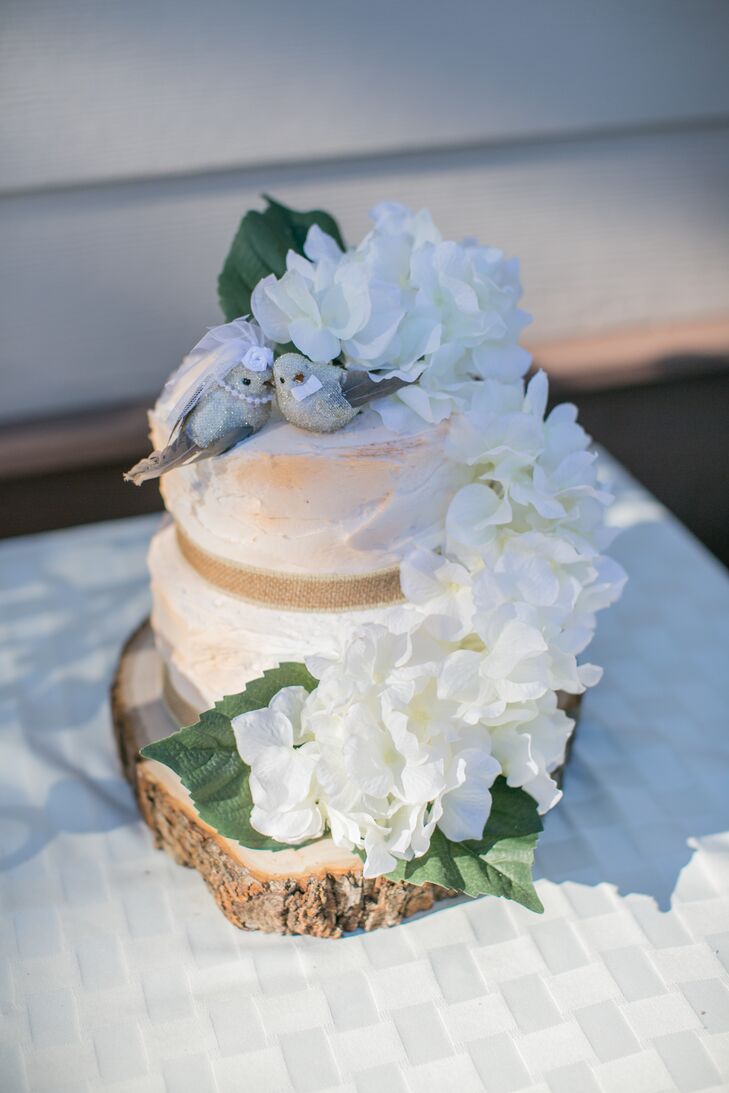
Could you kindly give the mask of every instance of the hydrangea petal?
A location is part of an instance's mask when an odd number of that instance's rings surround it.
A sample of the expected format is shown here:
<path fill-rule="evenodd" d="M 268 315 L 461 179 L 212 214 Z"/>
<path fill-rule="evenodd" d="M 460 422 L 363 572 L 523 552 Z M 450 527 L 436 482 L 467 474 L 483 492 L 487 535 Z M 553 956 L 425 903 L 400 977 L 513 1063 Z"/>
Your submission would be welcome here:
<path fill-rule="evenodd" d="M 273 747 L 289 748 L 293 746 L 293 728 L 291 722 L 283 712 L 268 707 L 235 716 L 231 722 L 238 751 L 245 763 L 254 764 L 263 750 Z"/>

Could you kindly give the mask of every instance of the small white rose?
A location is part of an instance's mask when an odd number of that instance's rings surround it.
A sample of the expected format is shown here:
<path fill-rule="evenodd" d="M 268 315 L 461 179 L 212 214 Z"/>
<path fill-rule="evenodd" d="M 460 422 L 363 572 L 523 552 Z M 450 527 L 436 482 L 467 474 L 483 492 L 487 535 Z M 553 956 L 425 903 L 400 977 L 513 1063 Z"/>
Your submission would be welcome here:
<path fill-rule="evenodd" d="M 271 348 L 263 346 L 251 346 L 244 354 L 241 361 L 242 365 L 254 372 L 261 372 L 271 367 L 273 360 L 273 352 Z"/>

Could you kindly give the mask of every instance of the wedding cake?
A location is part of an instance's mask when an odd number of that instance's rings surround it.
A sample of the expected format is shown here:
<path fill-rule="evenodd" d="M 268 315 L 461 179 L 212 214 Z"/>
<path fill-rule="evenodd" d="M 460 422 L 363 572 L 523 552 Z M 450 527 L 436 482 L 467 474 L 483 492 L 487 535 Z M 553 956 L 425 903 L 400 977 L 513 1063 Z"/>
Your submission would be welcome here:
<path fill-rule="evenodd" d="M 520 310 L 518 268 L 496 248 L 445 241 L 428 214 L 387 203 L 372 210 L 373 228 L 357 247 L 346 248 L 334 219 L 323 212 L 297 213 L 267 198 L 267 208 L 244 216 L 219 281 L 227 323 L 210 329 L 168 382 L 149 418 L 154 452 L 129 472 L 133 482 L 159 479 L 168 516 L 151 542 L 152 634 L 166 729 L 140 727 L 151 703 L 137 704 L 131 765 L 143 811 L 162 845 L 201 871 L 226 914 L 240 926 L 337 936 L 342 930 L 392 923 L 452 891 L 505 896 L 540 911 L 530 871 L 541 815 L 557 804 L 577 697 L 600 678 L 600 670 L 582 658 L 595 628 L 595 612 L 618 597 L 625 575 L 602 551 L 607 541 L 603 515 L 609 498 L 598 482 L 593 451 L 571 405 L 547 410 L 547 381 L 542 372 L 526 379 L 531 359 L 518 341 L 528 317 Z M 128 670 L 117 679 L 115 709 L 128 737 L 129 711 L 118 712 Z"/>
<path fill-rule="evenodd" d="M 366 409 L 346 429 L 330 434 L 307 433 L 279 419 L 225 456 L 184 467 L 162 478 L 161 489 L 171 521 L 156 534 L 151 547 L 152 624 L 173 692 L 198 714 L 279 663 L 339 650 L 360 623 L 388 625 L 401 611 L 400 563 L 416 546 L 436 543 L 450 498 L 466 478 L 461 468 L 442 459 L 445 426 L 422 423 L 401 434 L 390 433 L 374 410 Z M 154 415 L 153 436 L 157 445 L 164 441 L 164 401 Z"/>

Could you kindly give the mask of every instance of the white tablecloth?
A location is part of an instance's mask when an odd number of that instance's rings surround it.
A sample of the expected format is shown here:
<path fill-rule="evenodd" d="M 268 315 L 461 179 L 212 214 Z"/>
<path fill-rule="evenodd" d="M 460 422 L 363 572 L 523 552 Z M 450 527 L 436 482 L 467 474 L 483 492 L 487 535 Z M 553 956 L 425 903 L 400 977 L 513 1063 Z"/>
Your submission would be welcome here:
<path fill-rule="evenodd" d="M 0 1087 L 6 1092 L 104 1089 L 204 1093 L 209 1090 L 368 1093 L 529 1090 L 533 1093 L 652 1093 L 729 1089 L 729 575 L 688 534 L 641 491 L 622 478 L 613 519 L 626 527 L 613 550 L 632 576 L 621 604 L 603 615 L 591 658 L 606 667 L 605 679 L 587 699 L 562 803 L 548 818 L 538 853 L 543 917 L 494 898 L 452 903 L 397 928 L 333 941 L 239 933 L 217 911 L 200 878 L 154 850 L 120 773 L 111 739 L 107 689 L 121 642 L 149 608 L 144 554 L 155 520 L 129 520 L 0 544 L 2 599 L 0 606 L 0 880 L 5 911 L 0 928 Z"/>

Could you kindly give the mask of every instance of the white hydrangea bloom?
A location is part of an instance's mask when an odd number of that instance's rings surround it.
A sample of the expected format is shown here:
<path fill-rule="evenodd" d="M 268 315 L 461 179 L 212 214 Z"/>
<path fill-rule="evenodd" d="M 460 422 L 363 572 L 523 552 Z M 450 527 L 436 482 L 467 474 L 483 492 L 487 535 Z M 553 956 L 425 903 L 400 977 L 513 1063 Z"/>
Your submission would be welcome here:
<path fill-rule="evenodd" d="M 401 566 L 401 587 L 406 598 L 413 606 L 426 608 L 425 614 L 429 630 L 433 635 L 446 641 L 456 641 L 463 638 L 471 631 L 474 609 L 471 574 L 464 566 L 432 551 L 419 548 L 405 558 Z"/>
<path fill-rule="evenodd" d="M 298 688 L 284 688 L 265 709 L 238 716 L 233 723 L 238 750 L 251 769 L 250 785 L 254 803 L 251 821 L 259 831 L 293 845 L 321 832 L 326 821 L 335 845 L 366 852 L 365 876 L 374 876 L 393 870 L 398 859 L 409 860 L 426 852 L 436 825 L 451 839 L 480 838 L 490 810 L 490 787 L 502 768 L 490 754 L 490 737 L 483 729 L 456 722 L 455 703 L 437 695 L 438 662 L 418 657 L 417 640 L 408 635 L 395 635 L 373 624 L 357 633 L 340 661 L 334 661 L 323 671 L 318 688 L 308 696 Z"/>
<path fill-rule="evenodd" d="M 269 339 L 282 344 L 290 341 L 316 363 L 342 358 L 346 367 L 389 372 L 412 380 L 423 374 L 420 383 L 376 404 L 387 425 L 397 430 L 405 428 L 413 415 L 434 422 L 446 419 L 455 409 L 465 406 L 474 380 L 489 377 L 506 383 L 521 379 L 531 358 L 516 342 L 530 318 L 517 307 L 521 291 L 517 262 L 506 259 L 501 251 L 467 240 L 460 244 L 443 240 L 427 211 L 415 213 L 401 205 L 386 202 L 372 209 L 373 228 L 356 248 L 343 252 L 317 225 L 310 228 L 305 245 L 305 258 L 290 251 L 283 277 L 267 276 L 253 289 L 252 311 Z"/>
<path fill-rule="evenodd" d="M 457 556 L 477 567 L 482 551 L 499 536 L 512 519 L 512 508 L 509 499 L 487 482 L 473 482 L 465 485 L 454 495 L 447 512 L 445 526 L 447 542 L 452 552 Z"/>
<path fill-rule="evenodd" d="M 407 601 L 391 630 L 369 624 L 356 633 L 337 658 L 311 658 L 308 666 L 320 682 L 312 694 L 288 687 L 267 708 L 234 720 L 238 750 L 251 768 L 254 827 L 294 845 L 328 829 L 337 846 L 364 851 L 366 877 L 390 872 L 397 861 L 424 855 L 436 826 L 453 841 L 479 837 L 490 813 L 490 787 L 498 774 L 533 796 L 541 813 L 552 807 L 561 795 L 552 775 L 563 759 L 573 722 L 557 705 L 557 691 L 578 694 L 598 681 L 602 670 L 580 659 L 594 635 L 595 613 L 616 600 L 626 579 L 621 567 L 601 553 L 607 542 L 603 511 L 610 498 L 597 482 L 595 456 L 570 404 L 547 411 L 547 380 L 542 372 L 523 384 L 530 357 L 516 342 L 527 318 L 519 309 L 518 267 L 491 248 L 444 242 L 428 214 L 384 203 L 372 210 L 373 228 L 357 249 L 344 253 L 317 228 L 308 233 L 305 258 L 293 255 L 283 279 L 268 278 L 254 291 L 254 313 L 271 341 L 293 341 L 315 361 L 342 355 L 348 367 L 393 370 L 412 377 L 424 368 L 418 383 L 375 405 L 388 426 L 401 429 L 413 414 L 430 421 L 451 420 L 444 453 L 470 478 L 455 491 L 445 518 L 440 549 L 415 549 L 401 564 L 401 584 Z"/>
<path fill-rule="evenodd" d="M 281 343 L 291 341 L 314 362 L 330 361 L 340 354 L 342 342 L 350 338 L 367 324 L 372 313 L 372 302 L 365 270 L 351 263 L 336 262 L 323 252 L 316 264 L 291 251 L 287 257 L 287 271 L 279 281 L 272 273 L 257 284 L 252 295 L 252 308 L 261 326 L 272 340 Z"/>
<path fill-rule="evenodd" d="M 238 750 L 244 761 L 251 767 L 250 786 L 254 804 L 250 821 L 257 830 L 279 841 L 295 843 L 320 836 L 324 827 L 323 818 L 316 804 L 312 782 L 319 748 L 311 739 L 306 740 L 301 729 L 301 712 L 308 693 L 301 687 L 287 687 L 278 692 L 265 709 L 241 715 L 233 719 L 232 724 Z"/>
<path fill-rule="evenodd" d="M 551 774 L 564 760 L 565 751 L 574 723 L 557 705 L 556 695 L 549 691 L 542 699 L 526 706 L 511 709 L 511 720 L 505 720 L 491 730 L 492 749 L 510 786 L 521 787 L 535 799 L 541 813 L 548 811 L 561 799 L 562 793 Z"/>
<path fill-rule="evenodd" d="M 382 237 L 393 237 L 398 240 L 404 239 L 408 241 L 410 249 L 415 249 L 427 243 L 436 244 L 442 242 L 442 235 L 434 223 L 428 210 L 423 209 L 416 213 L 403 204 L 384 201 L 374 206 L 370 212 L 370 218 L 375 226 L 372 233 Z"/>

